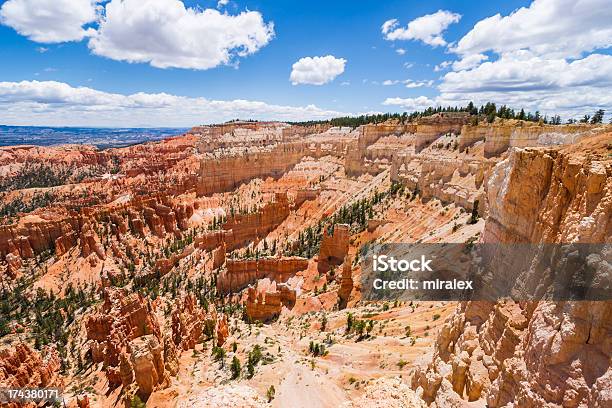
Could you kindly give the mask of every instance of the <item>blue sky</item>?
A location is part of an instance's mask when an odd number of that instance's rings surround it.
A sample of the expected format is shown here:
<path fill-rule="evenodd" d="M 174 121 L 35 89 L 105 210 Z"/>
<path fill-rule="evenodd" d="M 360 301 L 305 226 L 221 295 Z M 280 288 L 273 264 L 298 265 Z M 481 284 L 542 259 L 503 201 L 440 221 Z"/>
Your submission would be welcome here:
<path fill-rule="evenodd" d="M 322 118 L 343 114 L 421 109 L 429 105 L 492 101 L 569 117 L 611 107 L 612 66 L 610 48 L 612 44 L 611 11 L 606 1 L 591 1 L 590 10 L 570 10 L 580 1 L 550 0 L 493 2 L 437 1 L 232 1 L 227 2 L 164 0 L 124 0 L 124 8 L 110 13 L 110 2 L 122 6 L 120 0 L 12 0 L 0 2 L 0 58 L 6 62 L 0 65 L 0 105 L 7 105 L 0 115 L 0 123 L 16 124 L 134 126 L 180 126 L 223 121 L 234 117 L 291 120 Z M 297 82 L 290 79 L 294 65 L 303 58 L 302 73 Z M 540 24 L 550 27 L 549 18 L 556 18 L 554 28 L 542 34 Z M 385 22 L 397 19 L 385 33 L 382 27 Z M 128 24 L 129 18 L 141 19 L 140 24 Z M 147 22 L 147 8 L 156 18 Z M 39 17 L 42 8 L 50 18 Z M 153 22 L 165 21 L 163 29 Z M 435 15 L 431 21 L 418 18 Z M 490 19 L 499 13 L 499 20 Z"/>

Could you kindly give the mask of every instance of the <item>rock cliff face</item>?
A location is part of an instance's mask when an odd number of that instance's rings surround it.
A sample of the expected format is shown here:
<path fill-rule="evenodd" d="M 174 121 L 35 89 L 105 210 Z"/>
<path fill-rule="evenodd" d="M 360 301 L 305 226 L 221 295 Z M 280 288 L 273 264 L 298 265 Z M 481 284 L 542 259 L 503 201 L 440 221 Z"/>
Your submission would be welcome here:
<path fill-rule="evenodd" d="M 345 171 L 348 176 L 357 176 L 365 173 L 376 174 L 382 170 L 374 163 L 366 163 L 365 159 L 368 153 L 368 147 L 378 141 L 380 138 L 391 135 L 400 135 L 406 133 L 412 133 L 416 131 L 416 125 L 412 124 L 403 125 L 393 124 L 375 124 L 361 126 L 358 130 L 358 138 L 349 145 L 345 160 Z"/>
<path fill-rule="evenodd" d="M 64 385 L 59 373 L 61 363 L 57 352 L 52 348 L 47 348 L 41 353 L 31 349 L 26 343 L 19 343 L 13 350 L 4 348 L 0 352 L 0 386 L 10 388 L 29 388 L 60 387 Z M 15 402 L 14 404 L 2 405 L 11 408 L 21 406 Z"/>
<path fill-rule="evenodd" d="M 439 113 L 431 116 L 420 118 L 415 131 L 415 152 L 419 152 L 429 145 L 440 136 L 447 133 L 459 134 L 462 130 L 462 126 L 467 123 L 469 116 L 466 112 L 449 112 L 447 113 Z"/>
<path fill-rule="evenodd" d="M 332 266 L 338 266 L 343 263 L 348 253 L 350 232 L 349 226 L 345 224 L 335 224 L 332 233 L 330 234 L 325 230 L 322 238 L 318 260 L 318 265 L 317 265 L 319 273 L 327 273 Z"/>
<path fill-rule="evenodd" d="M 509 302 L 462 302 L 440 332 L 432 361 L 427 368 L 416 370 L 412 378 L 412 387 L 428 402 L 438 406 L 461 405 L 463 400 L 475 401 L 482 398 L 492 407 L 508 406 L 535 407 L 553 405 L 573 407 L 584 406 L 602 407 L 612 404 L 610 389 L 612 374 L 609 363 L 611 358 L 610 335 L 612 331 L 612 307 L 609 302 L 534 302 L 518 303 Z M 481 242 L 518 243 L 611 242 L 612 180 L 612 166 L 609 159 L 571 154 L 564 150 L 519 149 L 511 151 L 509 157 L 496 166 L 488 184 L 489 214 Z"/>
<path fill-rule="evenodd" d="M 338 291 L 338 296 L 340 300 L 340 307 L 344 309 L 347 305 L 350 296 L 354 286 L 354 283 L 352 273 L 352 260 L 348 255 L 344 260 L 342 267 L 342 271 L 340 283 L 340 287 Z"/>
<path fill-rule="evenodd" d="M 492 123 L 480 123 L 476 125 L 466 125 L 462 127 L 459 142 L 459 146 L 461 150 L 471 146 L 478 141 L 485 141 L 484 156 L 489 157 L 498 156 L 512 147 L 527 147 L 570 144 L 575 143 L 581 138 L 594 130 L 596 126 L 585 124 L 566 125 L 560 126 L 514 120 L 505 120 L 497 119 Z"/>
<path fill-rule="evenodd" d="M 240 260 L 226 260 L 226 270 L 221 272 L 217 279 L 217 290 L 223 293 L 229 293 L 238 291 L 255 282 L 260 279 L 266 278 L 279 283 L 285 282 L 299 271 L 304 270 L 308 267 L 308 260 L 304 258 L 294 257 L 286 258 L 268 258 Z"/>
<path fill-rule="evenodd" d="M 296 290 L 292 288 L 289 284 L 281 283 L 277 283 L 267 278 L 258 281 L 255 287 L 252 286 L 248 288 L 248 294 L 246 302 L 246 311 L 248 318 L 252 321 L 260 321 L 264 322 L 272 319 L 280 315 L 283 307 L 292 308 L 296 302 Z"/>
<path fill-rule="evenodd" d="M 422 198 L 427 199 L 435 198 L 446 204 L 452 203 L 465 209 L 471 211 L 476 201 L 480 204 L 479 211 L 483 212 L 485 208 L 484 192 L 485 188 L 484 182 L 485 178 L 492 169 L 494 162 L 476 158 L 462 158 L 440 157 L 430 152 L 426 155 L 403 153 L 394 157 L 390 172 L 391 180 L 401 183 L 411 190 L 420 192 Z"/>
<path fill-rule="evenodd" d="M 184 350 L 193 349 L 202 336 L 205 313 L 197 304 L 194 296 L 190 294 L 181 299 L 178 303 L 173 311 L 171 316 L 172 320 L 172 338 L 176 346 Z"/>
<path fill-rule="evenodd" d="M 199 177 L 196 188 L 197 194 L 203 196 L 214 193 L 230 191 L 234 189 L 240 184 L 256 178 L 272 177 L 277 178 L 281 176 L 301 160 L 309 151 L 307 146 L 300 142 L 278 144 L 268 150 L 231 156 L 218 159 L 203 159 L 200 164 Z"/>
<path fill-rule="evenodd" d="M 276 193 L 274 201 L 266 204 L 257 212 L 245 214 L 237 214 L 226 222 L 223 227 L 228 233 L 225 238 L 225 243 L 228 250 L 239 248 L 253 241 L 262 239 L 271 231 L 277 227 L 280 223 L 286 219 L 290 211 L 290 207 L 286 193 Z"/>
<path fill-rule="evenodd" d="M 122 289 L 106 288 L 104 294 L 104 301 L 100 313 L 89 315 L 86 322 L 87 336 L 90 346 L 91 357 L 94 363 L 103 362 L 107 369 L 107 376 L 109 376 L 109 383 L 116 379 L 114 367 L 118 367 L 121 352 L 126 350 L 129 342 L 135 338 L 150 334 L 155 335 L 158 339 L 162 337 L 159 324 L 152 311 L 151 304 L 140 295 L 136 293 L 129 294 Z"/>

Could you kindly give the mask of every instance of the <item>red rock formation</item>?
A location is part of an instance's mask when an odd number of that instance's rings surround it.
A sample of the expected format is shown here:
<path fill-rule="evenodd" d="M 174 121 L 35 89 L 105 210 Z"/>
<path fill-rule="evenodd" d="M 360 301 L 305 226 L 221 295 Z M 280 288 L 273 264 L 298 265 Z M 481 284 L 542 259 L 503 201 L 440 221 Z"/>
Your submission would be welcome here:
<path fill-rule="evenodd" d="M 46 348 L 42 354 L 32 349 L 25 343 L 19 343 L 13 348 L 0 350 L 0 387 L 13 388 L 26 388 L 63 387 L 63 381 L 59 375 L 61 363 L 57 352 L 52 348 Z M 24 406 L 18 403 L 9 403 L 1 406 L 8 408 L 16 408 Z"/>
<path fill-rule="evenodd" d="M 246 311 L 248 318 L 252 321 L 260 321 L 264 322 L 270 320 L 279 316 L 283 307 L 292 308 L 296 302 L 296 290 L 291 288 L 287 284 L 277 283 L 268 279 L 263 279 L 258 281 L 255 287 L 249 287 L 246 303 Z"/>
<path fill-rule="evenodd" d="M 202 196 L 218 192 L 232 191 L 240 184 L 255 178 L 279 177 L 300 161 L 307 153 L 306 146 L 301 143 L 287 143 L 277 145 L 267 151 L 261 151 L 216 159 L 207 158 L 202 160 L 200 165 L 199 178 L 197 184 L 197 195 Z"/>
<path fill-rule="evenodd" d="M 308 260 L 304 258 L 294 257 L 286 258 L 268 258 L 241 260 L 234 260 L 228 259 L 226 262 L 226 270 L 221 272 L 217 279 L 217 290 L 221 293 L 229 293 L 238 291 L 255 282 L 260 279 L 267 278 L 279 283 L 285 282 L 299 271 L 304 270 L 308 267 Z"/>
<path fill-rule="evenodd" d="M 296 196 L 294 202 L 294 207 L 299 207 L 306 201 L 312 200 L 316 199 L 319 195 L 321 190 L 317 189 L 301 189 L 297 191 Z"/>
<path fill-rule="evenodd" d="M 224 242 L 220 247 L 215 249 L 213 252 L 213 269 L 217 269 L 221 267 L 225 262 L 226 257 L 225 256 L 226 252 L 226 248 Z"/>
<path fill-rule="evenodd" d="M 90 408 L 90 404 L 89 399 L 87 395 L 83 395 L 82 397 L 77 396 L 76 400 L 78 408 Z"/>
<path fill-rule="evenodd" d="M 172 321 L 172 338 L 176 346 L 184 350 L 193 349 L 202 336 L 203 326 L 205 317 L 205 313 L 196 303 L 195 297 L 189 293 L 182 299 L 178 301 L 171 315 Z"/>
<path fill-rule="evenodd" d="M 369 124 L 360 127 L 358 139 L 350 144 L 345 159 L 345 171 L 348 176 L 357 176 L 364 173 L 377 174 L 382 170 L 376 165 L 371 166 L 365 163 L 365 158 L 367 154 L 367 148 L 383 137 L 390 135 L 399 135 L 405 133 L 413 133 L 416 129 L 415 124 L 401 125 L 390 123 L 385 123 L 381 124 Z"/>
<path fill-rule="evenodd" d="M 319 273 L 326 273 L 330 270 L 330 266 L 337 266 L 343 263 L 348 253 L 349 241 L 350 233 L 349 226 L 345 224 L 336 224 L 331 234 L 328 234 L 327 230 L 324 230 L 318 258 L 318 269 Z"/>
<path fill-rule="evenodd" d="M 237 214 L 226 222 L 223 226 L 224 230 L 232 232 L 227 234 L 224 239 L 228 250 L 236 249 L 249 244 L 255 240 L 264 238 L 269 232 L 273 230 L 285 220 L 290 213 L 290 209 L 286 193 L 275 193 L 275 201 L 265 204 L 258 212 L 243 214 Z"/>
<path fill-rule="evenodd" d="M 498 407 L 511 405 L 525 407 L 558 406 L 607 406 L 612 404 L 609 385 L 612 372 L 609 362 L 612 357 L 608 333 L 612 332 L 612 305 L 607 301 L 535 302 L 461 302 L 456 311 L 441 329 L 432 361 L 427 368 L 417 370 L 411 384 L 427 402 L 462 404 L 462 400 L 486 400 L 488 406 Z M 489 217 L 486 221 L 482 241 L 509 243 L 526 242 L 545 243 L 592 242 L 612 242 L 612 165 L 609 160 L 598 161 L 574 153 L 578 146 L 565 149 L 520 149 L 511 151 L 509 157 L 496 166 L 488 183 Z"/>
<path fill-rule="evenodd" d="M 224 313 L 220 318 L 217 318 L 217 325 L 216 332 L 217 342 L 217 346 L 220 347 L 224 344 L 227 339 L 229 335 L 229 329 L 227 317 Z"/>
<path fill-rule="evenodd" d="M 443 112 L 428 116 L 419 118 L 415 134 L 415 151 L 419 152 L 430 144 L 440 136 L 447 133 L 452 133 L 457 134 L 461 133 L 463 125 L 465 125 L 469 118 L 469 114 L 465 112 Z"/>
<path fill-rule="evenodd" d="M 162 345 L 155 335 L 146 335 L 132 340 L 129 345 L 131 350 L 130 359 L 134 380 L 138 386 L 138 394 L 142 399 L 146 399 L 158 385 L 168 381 L 164 362 Z"/>
<path fill-rule="evenodd" d="M 352 274 L 352 259 L 347 255 L 344 260 L 342 268 L 342 274 L 340 283 L 340 287 L 338 291 L 338 296 L 340 300 L 340 308 L 345 308 L 347 304 L 354 285 Z"/>
<path fill-rule="evenodd" d="M 113 369 L 117 369 L 121 352 L 127 350 L 129 341 L 141 336 L 153 334 L 160 340 L 161 336 L 159 324 L 151 309 L 150 303 L 139 294 L 135 293 L 129 294 L 124 289 L 104 288 L 104 302 L 100 312 L 88 316 L 86 321 L 87 337 L 89 341 L 92 360 L 97 363 L 103 361 L 109 375 L 109 382 L 118 385 L 117 378 Z"/>

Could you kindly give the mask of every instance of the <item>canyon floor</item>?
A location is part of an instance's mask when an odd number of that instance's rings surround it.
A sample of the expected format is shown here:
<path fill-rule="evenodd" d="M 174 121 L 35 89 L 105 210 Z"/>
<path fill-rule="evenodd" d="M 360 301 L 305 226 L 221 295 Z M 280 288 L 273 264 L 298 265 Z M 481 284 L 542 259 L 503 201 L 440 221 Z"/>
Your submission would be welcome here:
<path fill-rule="evenodd" d="M 502 407 L 603 407 L 612 405 L 612 305 L 611 301 L 513 302 L 367 300 L 363 291 L 362 260 L 371 245 L 390 243 L 612 243 L 612 128 L 608 125 L 551 125 L 498 118 L 492 124 L 463 112 L 443 112 L 409 121 L 389 121 L 352 128 L 267 122 L 239 122 L 195 127 L 182 136 L 122 148 L 100 149 L 86 145 L 0 147 L 0 387 L 60 387 L 66 406 L 79 407 Z M 598 271 L 610 270 L 605 255 L 594 268 Z M 11 401 L 7 407 L 37 406 Z"/>

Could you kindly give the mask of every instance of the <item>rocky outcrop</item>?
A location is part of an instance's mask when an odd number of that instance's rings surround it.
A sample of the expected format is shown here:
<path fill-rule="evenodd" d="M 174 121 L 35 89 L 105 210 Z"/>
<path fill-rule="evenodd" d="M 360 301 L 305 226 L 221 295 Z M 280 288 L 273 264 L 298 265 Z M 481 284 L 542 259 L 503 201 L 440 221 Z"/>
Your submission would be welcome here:
<path fill-rule="evenodd" d="M 471 158 L 467 159 L 444 157 L 440 156 L 404 153 L 396 156 L 392 164 L 391 175 L 391 180 L 405 185 L 408 189 L 419 192 L 423 199 L 435 198 L 446 204 L 454 204 L 471 211 L 476 201 L 480 202 L 479 210 L 482 214 L 486 207 L 484 182 L 495 163 L 485 159 Z"/>
<path fill-rule="evenodd" d="M 296 302 L 296 290 L 286 283 L 277 283 L 266 278 L 258 281 L 256 285 L 248 288 L 248 292 L 247 299 L 245 303 L 247 316 L 252 321 L 268 321 L 279 316 L 283 307 L 292 308 Z"/>
<path fill-rule="evenodd" d="M 469 114 L 465 112 L 442 112 L 429 116 L 419 118 L 415 132 L 415 152 L 419 152 L 428 146 L 440 136 L 449 133 L 457 134 L 461 133 L 463 125 L 467 123 L 469 118 Z"/>
<path fill-rule="evenodd" d="M 176 346 L 183 350 L 193 349 L 196 343 L 200 341 L 202 334 L 205 317 L 205 313 L 196 303 L 195 296 L 188 294 L 178 301 L 176 306 L 171 315 L 172 323 L 172 338 Z"/>
<path fill-rule="evenodd" d="M 342 268 L 342 273 L 340 281 L 340 287 L 338 291 L 338 295 L 340 302 L 340 308 L 345 308 L 347 305 L 350 296 L 353 289 L 354 283 L 352 273 L 352 259 L 348 256 L 346 256 L 343 263 Z"/>
<path fill-rule="evenodd" d="M 484 151 L 485 157 L 491 157 L 498 156 L 512 147 L 529 147 L 573 144 L 585 136 L 590 134 L 595 130 L 596 126 L 585 124 L 561 125 L 550 125 L 542 123 L 503 119 L 498 118 L 492 123 L 482 122 L 478 124 L 468 124 L 462 127 L 459 139 L 459 148 L 462 150 L 471 146 L 478 141 L 485 141 Z"/>
<path fill-rule="evenodd" d="M 290 213 L 290 208 L 287 195 L 286 193 L 275 193 L 275 200 L 264 205 L 259 211 L 245 214 L 237 214 L 232 217 L 223 225 L 223 229 L 228 231 L 224 239 L 226 247 L 230 251 L 247 245 L 256 240 L 262 239 L 284 221 Z"/>
<path fill-rule="evenodd" d="M 217 342 L 217 346 L 220 347 L 224 345 L 226 341 L 229 336 L 229 326 L 228 324 L 227 315 L 223 314 L 217 318 L 216 334 Z"/>
<path fill-rule="evenodd" d="M 206 158 L 201 161 L 196 190 L 199 197 L 214 193 L 230 191 L 242 183 L 247 182 L 255 178 L 273 177 L 277 178 L 281 176 L 295 165 L 309 152 L 306 146 L 302 142 L 278 144 L 267 150 L 244 154 L 244 150 L 240 154 L 217 159 L 211 158 Z"/>
<path fill-rule="evenodd" d="M 609 336 L 612 331 L 612 307 L 609 302 L 586 301 L 494 302 L 460 302 L 456 311 L 445 323 L 438 337 L 432 361 L 426 368 L 417 369 L 412 378 L 412 387 L 429 403 L 435 402 L 439 406 L 447 406 L 449 401 L 460 404 L 462 400 L 484 400 L 491 407 L 514 405 L 523 407 L 560 406 L 574 407 L 583 406 L 603 407 L 612 404 L 609 384 L 612 373 L 609 362 L 612 357 Z M 482 237 L 483 242 L 520 243 L 611 242 L 612 180 L 612 166 L 609 159 L 583 156 L 560 149 L 517 149 L 511 151 L 508 158 L 496 166 L 488 183 L 489 214 Z"/>
<path fill-rule="evenodd" d="M 130 363 L 134 380 L 138 386 L 138 394 L 145 399 L 151 394 L 157 385 L 161 384 L 166 380 L 165 375 L 165 368 L 163 356 L 163 348 L 156 336 L 151 334 L 136 338 L 130 342 L 129 347 L 131 351 L 130 356 Z"/>
<path fill-rule="evenodd" d="M 365 173 L 376 174 L 382 171 L 376 163 L 368 163 L 365 159 L 368 154 L 368 147 L 378 141 L 380 138 L 391 135 L 400 135 L 406 133 L 414 133 L 416 130 L 416 124 L 408 124 L 404 125 L 390 123 L 374 124 L 364 125 L 359 128 L 359 134 L 357 140 L 353 142 L 349 145 L 345 160 L 345 171 L 348 176 L 357 176 Z"/>
<path fill-rule="evenodd" d="M 0 387 L 17 388 L 28 388 L 61 387 L 64 383 L 59 375 L 61 363 L 59 356 L 54 348 L 45 348 L 41 353 L 32 349 L 26 343 L 19 343 L 13 348 L 3 348 L 0 352 Z M 10 407 L 18 405 L 7 405 Z"/>
<path fill-rule="evenodd" d="M 229 293 L 236 292 L 261 279 L 267 278 L 278 283 L 286 282 L 289 278 L 293 276 L 298 272 L 304 270 L 308 267 L 308 259 L 297 257 L 286 257 L 284 258 L 267 258 L 240 260 L 234 260 L 230 259 L 226 260 L 226 270 L 221 272 L 217 279 L 217 290 L 222 293 Z"/>
<path fill-rule="evenodd" d="M 332 266 L 338 266 L 342 264 L 348 253 L 350 233 L 349 225 L 343 224 L 335 224 L 331 233 L 328 233 L 327 229 L 324 230 L 319 253 L 317 266 L 319 273 L 327 273 Z"/>
<path fill-rule="evenodd" d="M 129 342 L 139 337 L 151 334 L 161 340 L 161 333 L 159 324 L 152 310 L 150 303 L 137 293 L 128 294 L 124 289 L 106 288 L 104 292 L 104 302 L 99 312 L 88 316 L 86 322 L 87 338 L 92 359 L 94 363 L 103 362 L 107 372 L 107 376 L 111 384 L 117 385 L 121 383 L 118 373 L 121 353 L 129 352 Z"/>
<path fill-rule="evenodd" d="M 301 189 L 297 191 L 296 196 L 294 202 L 294 207 L 298 207 L 300 206 L 305 202 L 310 200 L 314 200 L 319 196 L 321 191 L 318 189 Z"/>
<path fill-rule="evenodd" d="M 30 258 L 37 254 L 49 249 L 53 249 L 55 241 L 59 238 L 75 231 L 80 231 L 80 223 L 76 214 L 66 214 L 62 216 L 47 220 L 39 219 L 35 221 L 24 221 L 24 223 L 0 226 L 0 257 L 17 250 L 21 258 Z"/>

